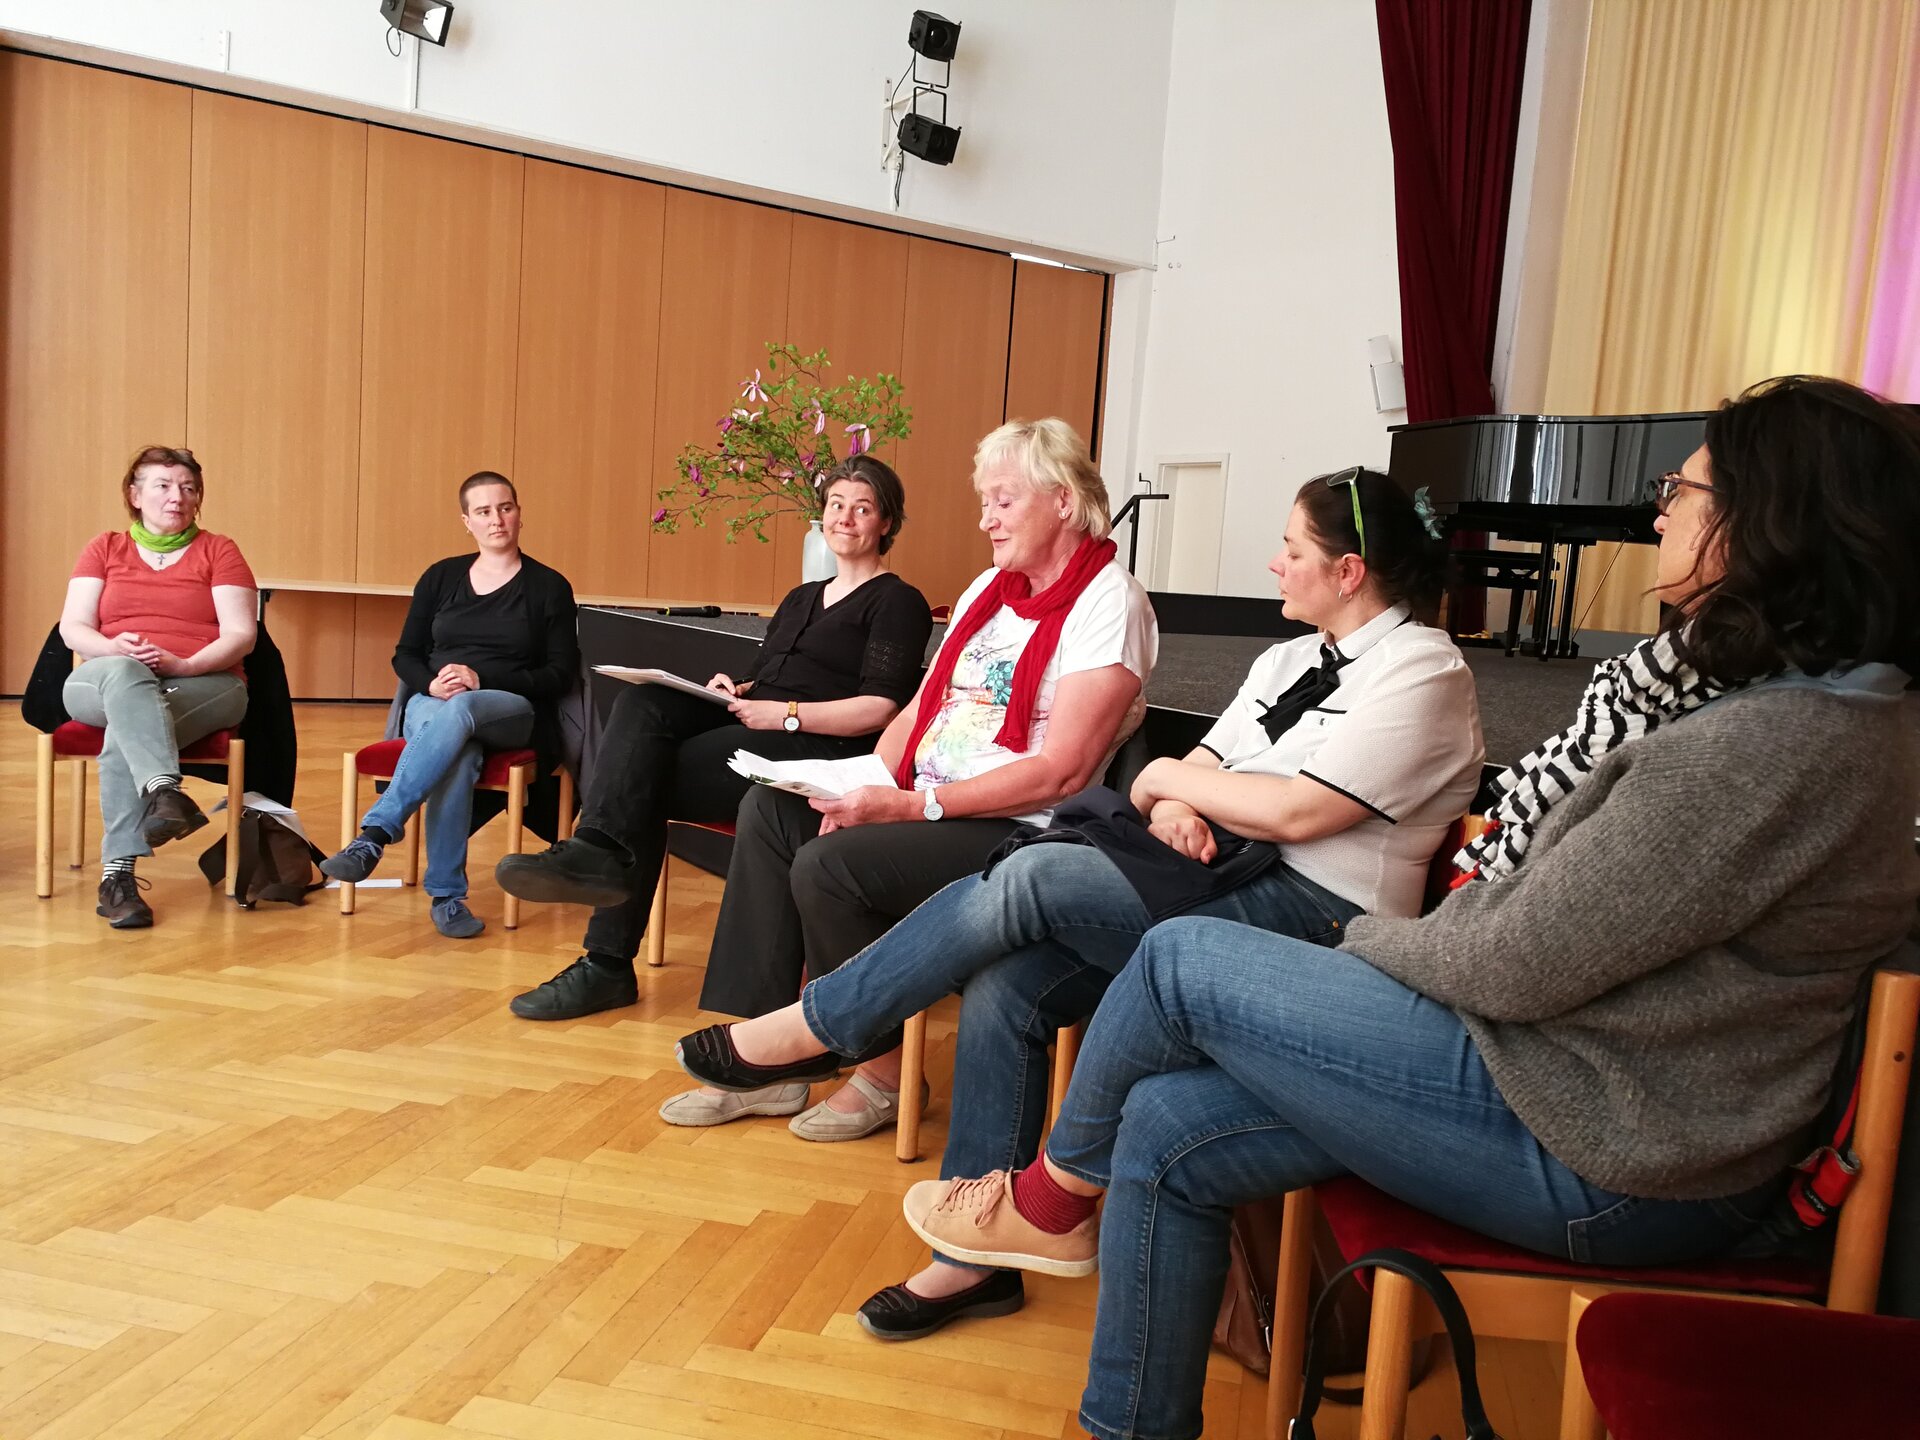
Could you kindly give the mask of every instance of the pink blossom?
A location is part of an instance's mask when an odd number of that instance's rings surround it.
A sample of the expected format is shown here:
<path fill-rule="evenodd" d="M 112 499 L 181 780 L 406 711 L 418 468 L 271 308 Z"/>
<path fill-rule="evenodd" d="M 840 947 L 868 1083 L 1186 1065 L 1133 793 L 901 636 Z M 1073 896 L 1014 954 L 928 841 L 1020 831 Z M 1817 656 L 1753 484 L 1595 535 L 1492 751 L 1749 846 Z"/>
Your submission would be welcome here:
<path fill-rule="evenodd" d="M 809 451 L 800 457 L 800 460 L 802 468 L 810 471 L 814 468 L 817 452 L 813 451 Z"/>
<path fill-rule="evenodd" d="M 759 402 L 763 401 L 767 398 L 761 383 L 761 371 L 756 368 L 752 379 L 744 382 L 741 394 L 743 399 Z"/>
<path fill-rule="evenodd" d="M 666 508 L 663 507 L 656 510 L 652 517 L 652 523 L 657 524 L 662 522 L 667 518 L 668 512 Z"/>
<path fill-rule="evenodd" d="M 737 411 L 732 415 L 723 418 L 718 422 L 719 428 L 724 437 L 736 424 L 735 416 L 741 413 Z"/>
<path fill-rule="evenodd" d="M 863 423 L 856 423 L 845 427 L 849 438 L 848 445 L 849 458 L 865 453 L 871 446 L 869 427 Z"/>
<path fill-rule="evenodd" d="M 824 432 L 827 418 L 823 408 L 816 404 L 814 413 L 815 419 L 813 433 L 818 436 Z"/>
<path fill-rule="evenodd" d="M 687 468 L 687 477 L 689 481 L 697 485 L 701 482 L 701 467 L 697 464 L 690 464 Z"/>

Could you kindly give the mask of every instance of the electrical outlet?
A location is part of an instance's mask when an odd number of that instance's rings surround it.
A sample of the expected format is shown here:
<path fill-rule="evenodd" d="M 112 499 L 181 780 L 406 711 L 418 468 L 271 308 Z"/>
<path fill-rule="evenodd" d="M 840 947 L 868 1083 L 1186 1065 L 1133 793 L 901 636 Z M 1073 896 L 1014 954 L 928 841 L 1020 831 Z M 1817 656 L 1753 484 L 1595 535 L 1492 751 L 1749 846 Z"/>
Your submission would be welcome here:
<path fill-rule="evenodd" d="M 210 68 L 225 72 L 230 70 L 230 31 L 222 28 L 208 33 L 208 63 Z"/>

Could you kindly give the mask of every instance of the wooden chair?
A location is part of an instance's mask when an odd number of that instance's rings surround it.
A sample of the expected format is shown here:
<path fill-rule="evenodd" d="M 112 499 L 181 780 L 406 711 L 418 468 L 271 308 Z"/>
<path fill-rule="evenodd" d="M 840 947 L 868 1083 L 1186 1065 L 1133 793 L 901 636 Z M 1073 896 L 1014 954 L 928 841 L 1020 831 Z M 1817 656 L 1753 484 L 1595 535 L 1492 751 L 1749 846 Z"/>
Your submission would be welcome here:
<path fill-rule="evenodd" d="M 537 760 L 530 747 L 492 752 L 486 756 L 476 790 L 504 791 L 507 796 L 508 854 L 521 854 L 527 791 L 533 783 Z M 358 798 L 360 777 L 391 780 L 406 742 L 391 738 L 343 754 L 341 847 L 345 847 L 358 835 L 361 811 Z M 408 822 L 405 839 L 406 851 L 401 884 L 408 887 L 418 884 L 422 818 L 418 812 Z M 557 834 L 562 840 L 572 832 L 573 778 L 563 766 L 557 772 L 560 790 L 557 812 Z M 509 893 L 504 901 L 504 928 L 517 929 L 520 901 Z M 340 883 L 340 914 L 355 914 L 355 884 Z"/>
<path fill-rule="evenodd" d="M 1874 976 L 1853 1146 L 1862 1168 L 1836 1223 L 1833 1259 L 1829 1268 L 1793 1260 L 1733 1261 L 1616 1270 L 1567 1262 L 1502 1244 L 1422 1213 L 1350 1177 L 1286 1196 L 1277 1284 L 1267 1434 L 1278 1440 L 1297 1407 L 1308 1310 L 1311 1242 L 1316 1209 L 1326 1217 L 1348 1257 L 1385 1244 L 1408 1249 L 1440 1265 L 1460 1294 L 1476 1334 L 1553 1342 L 1566 1348 L 1560 1436 L 1565 1440 L 1600 1440 L 1605 1433 L 1586 1386 L 1573 1338 L 1589 1302 L 1619 1291 L 1659 1290 L 1812 1305 L 1849 1313 L 1872 1313 L 1879 1283 L 1920 1007 L 1920 975 L 1887 970 Z M 1409 1282 L 1381 1273 L 1375 1283 L 1359 1440 L 1398 1440 L 1406 1422 L 1409 1348 L 1415 1336 L 1436 1329 L 1435 1319 Z"/>
<path fill-rule="evenodd" d="M 99 758 L 107 732 L 69 719 L 52 732 L 38 734 L 36 752 L 36 895 L 47 899 L 52 893 L 52 865 L 55 842 L 54 823 L 54 785 L 56 761 L 70 761 L 68 868 L 83 869 L 87 810 L 87 764 Z M 239 849 L 238 833 L 245 792 L 244 778 L 245 743 L 234 730 L 217 730 L 179 751 L 182 764 L 225 767 L 227 788 L 225 892 L 231 896 L 236 886 Z"/>
<path fill-rule="evenodd" d="M 658 968 L 665 964 L 666 922 L 670 854 L 663 852 L 660 872 L 644 936 L 643 951 L 645 962 L 649 967 Z M 730 822 L 709 823 L 673 821 L 670 824 L 681 824 L 729 837 L 735 835 L 736 827 Z"/>

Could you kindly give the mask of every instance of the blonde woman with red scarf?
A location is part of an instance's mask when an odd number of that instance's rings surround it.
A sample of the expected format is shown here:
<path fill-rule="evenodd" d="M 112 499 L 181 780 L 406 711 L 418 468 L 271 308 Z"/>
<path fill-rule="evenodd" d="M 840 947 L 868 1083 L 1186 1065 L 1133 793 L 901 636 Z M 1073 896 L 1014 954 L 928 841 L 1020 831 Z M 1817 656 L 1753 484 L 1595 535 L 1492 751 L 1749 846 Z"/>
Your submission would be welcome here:
<path fill-rule="evenodd" d="M 976 450 L 973 480 L 994 565 L 968 587 L 918 694 L 882 733 L 874 751 L 895 775 L 894 787 L 865 786 L 836 801 L 811 801 L 759 786 L 741 803 L 735 846 L 700 1003 L 707 1010 L 750 1018 L 791 1004 L 803 981 L 831 972 L 946 885 L 978 870 L 1021 821 L 1044 825 L 1054 805 L 1095 781 L 1141 696 L 1157 654 L 1158 629 L 1145 590 L 1115 559 L 1105 487 L 1081 438 L 1062 420 L 1007 423 L 984 438 Z M 900 1063 L 896 1052 L 863 1063 L 840 1091 L 808 1110 L 806 1083 L 785 1083 L 740 1092 L 703 1087 L 671 1098 L 660 1111 L 671 1124 L 708 1126 L 751 1115 L 792 1115 L 794 1132 L 811 1139 L 855 1138 L 895 1123 Z M 705 1031 L 724 1045 L 725 1027 Z"/>

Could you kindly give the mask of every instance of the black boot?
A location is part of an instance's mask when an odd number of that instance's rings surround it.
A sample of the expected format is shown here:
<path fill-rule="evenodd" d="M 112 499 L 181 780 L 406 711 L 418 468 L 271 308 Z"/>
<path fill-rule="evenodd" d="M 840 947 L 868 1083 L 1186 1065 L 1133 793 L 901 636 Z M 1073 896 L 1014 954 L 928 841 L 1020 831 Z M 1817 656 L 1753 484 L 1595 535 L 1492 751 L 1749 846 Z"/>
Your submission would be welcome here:
<path fill-rule="evenodd" d="M 542 903 L 571 903 L 600 907 L 621 904 L 632 895 L 633 862 L 623 853 L 569 838 L 533 856 L 509 855 L 497 864 L 495 877 L 503 890 L 521 899 Z"/>

